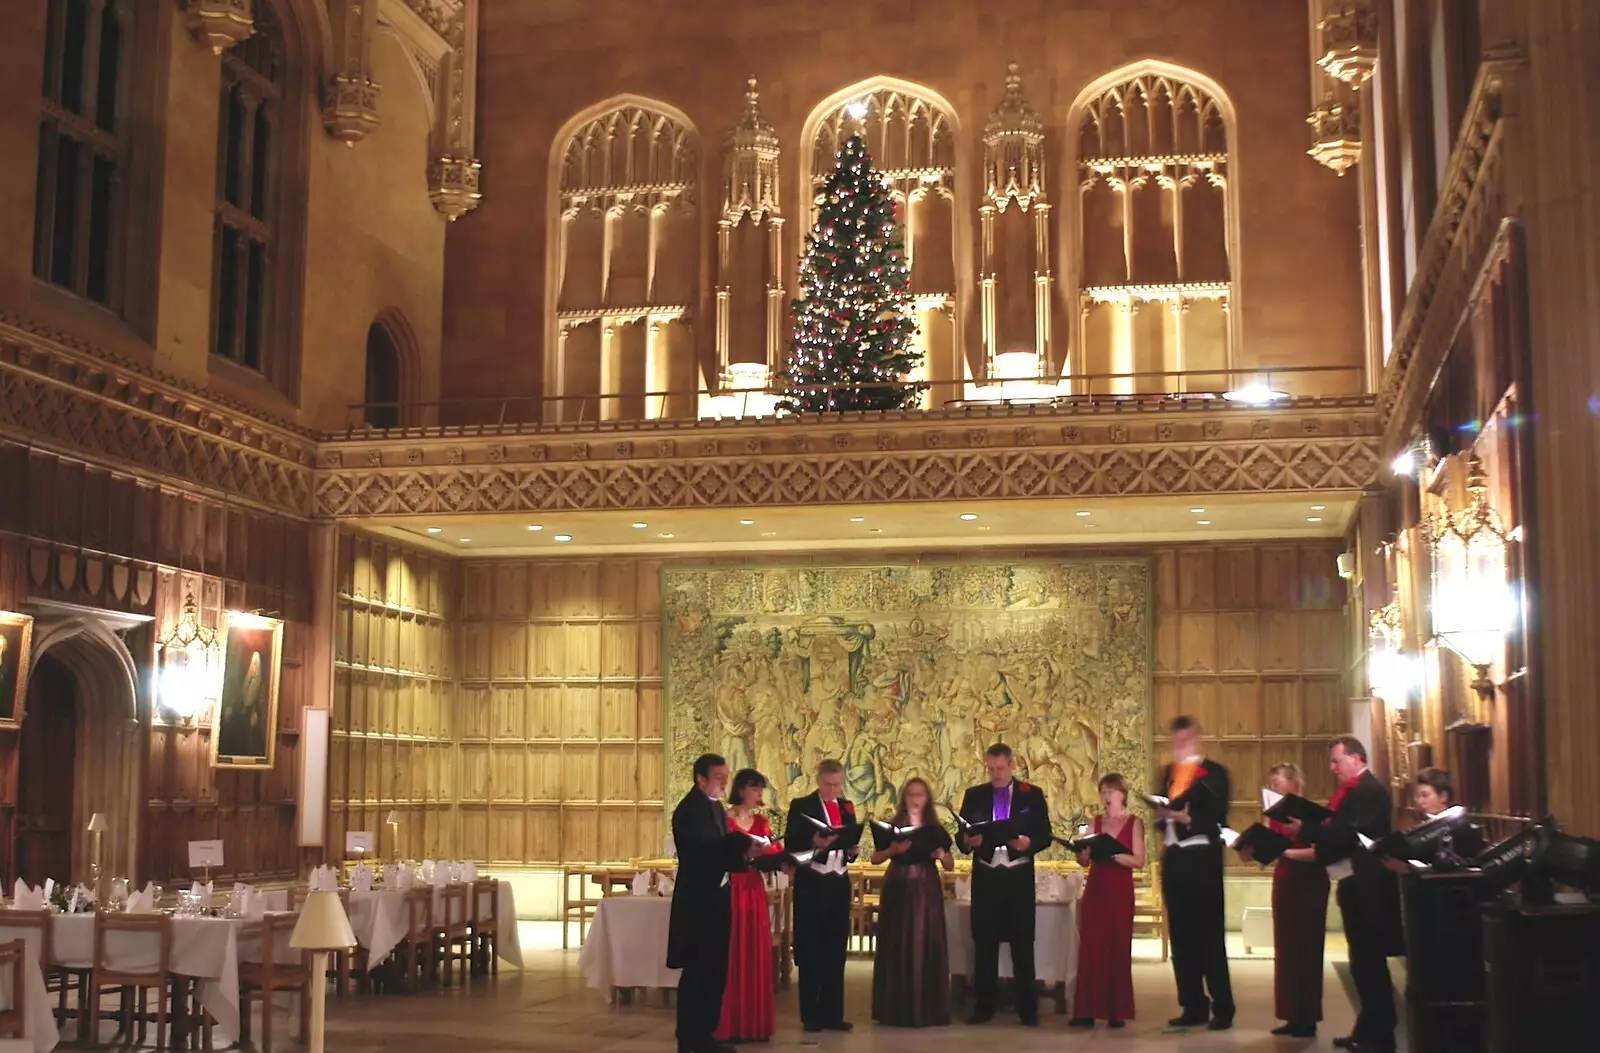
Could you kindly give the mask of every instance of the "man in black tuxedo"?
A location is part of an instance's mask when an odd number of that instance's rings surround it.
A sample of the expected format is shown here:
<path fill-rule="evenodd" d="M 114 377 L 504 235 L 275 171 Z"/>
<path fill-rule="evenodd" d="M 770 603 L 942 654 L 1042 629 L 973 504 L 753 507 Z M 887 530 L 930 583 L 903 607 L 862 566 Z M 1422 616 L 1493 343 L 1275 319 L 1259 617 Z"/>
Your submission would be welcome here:
<path fill-rule="evenodd" d="M 1168 1023 L 1174 1027 L 1206 1027 L 1210 1030 L 1225 1030 L 1232 1027 L 1235 1009 L 1225 943 L 1222 841 L 1219 834 L 1226 821 L 1230 791 L 1229 774 L 1224 766 L 1203 756 L 1202 731 L 1193 717 L 1179 716 L 1170 725 L 1171 762 L 1161 770 L 1159 795 L 1169 798 L 1170 807 L 1154 809 L 1154 819 L 1165 841 L 1160 877 L 1170 933 L 1172 962 L 1182 1013 Z"/>
<path fill-rule="evenodd" d="M 748 858 L 756 852 L 754 844 L 730 837 L 726 813 L 721 801 L 728 779 L 727 763 L 721 756 L 707 754 L 697 758 L 693 769 L 696 786 L 677 804 L 672 817 L 672 832 L 678 859 L 678 871 L 671 906 L 666 965 L 681 970 L 677 996 L 677 1040 L 679 1053 L 732 1053 L 732 1048 L 715 1042 L 713 1036 L 720 1019 L 729 948 L 731 905 L 728 872 L 743 869 Z"/>
<path fill-rule="evenodd" d="M 997 998 L 1000 943 L 1009 943 L 1013 968 L 1014 996 L 1020 1020 L 1025 1026 L 1038 1026 L 1034 957 L 1036 899 L 1033 856 L 1051 845 L 1051 828 L 1045 796 L 1040 788 L 1013 779 L 1013 754 L 1011 748 L 998 742 L 987 749 L 985 763 L 990 783 L 969 788 L 964 795 L 959 814 L 970 823 L 1009 819 L 1021 828 L 1019 835 L 1000 847 L 983 848 L 981 833 L 967 834 L 959 839 L 962 851 L 973 855 L 971 921 L 974 944 L 973 980 L 975 1009 L 968 1022 L 977 1025 L 993 1018 Z"/>
<path fill-rule="evenodd" d="M 1360 1005 L 1354 1030 L 1349 1037 L 1334 1039 L 1334 1046 L 1362 1053 L 1394 1053 L 1397 1011 L 1387 957 L 1404 954 L 1397 876 L 1361 846 L 1360 835 L 1376 840 L 1392 831 L 1392 806 L 1389 793 L 1368 767 L 1367 748 L 1354 736 L 1343 736 L 1330 743 L 1329 765 L 1340 784 L 1329 804 L 1334 814 L 1322 826 L 1301 828 L 1297 822 L 1289 824 L 1291 830 L 1310 843 L 1317 863 L 1328 867 L 1347 862 L 1349 873 L 1338 881 L 1336 895 L 1347 941 L 1350 970 Z"/>
<path fill-rule="evenodd" d="M 815 851 L 810 863 L 796 868 L 794 883 L 794 960 L 798 969 L 799 1010 L 805 1032 L 850 1031 L 853 1025 L 844 1018 L 844 971 L 851 916 L 851 887 L 846 868 L 858 855 L 858 849 L 829 850 L 838 835 L 824 835 L 805 815 L 837 829 L 856 824 L 853 804 L 843 799 L 844 767 L 838 760 L 824 759 L 816 769 L 818 791 L 790 802 L 785 831 L 785 850 L 792 854 Z"/>

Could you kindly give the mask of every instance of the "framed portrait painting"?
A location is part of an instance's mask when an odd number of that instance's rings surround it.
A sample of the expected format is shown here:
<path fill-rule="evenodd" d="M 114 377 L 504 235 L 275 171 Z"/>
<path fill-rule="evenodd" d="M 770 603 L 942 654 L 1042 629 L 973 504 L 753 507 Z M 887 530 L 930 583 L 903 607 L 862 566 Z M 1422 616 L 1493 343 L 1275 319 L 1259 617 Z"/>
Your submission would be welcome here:
<path fill-rule="evenodd" d="M 23 713 L 29 664 L 33 618 L 27 615 L 9 612 L 0 612 L 0 727 L 19 728 Z"/>
<path fill-rule="evenodd" d="M 269 769 L 274 765 L 280 680 L 283 621 L 229 610 L 226 615 L 221 684 L 211 739 L 211 766 L 221 768 Z"/>

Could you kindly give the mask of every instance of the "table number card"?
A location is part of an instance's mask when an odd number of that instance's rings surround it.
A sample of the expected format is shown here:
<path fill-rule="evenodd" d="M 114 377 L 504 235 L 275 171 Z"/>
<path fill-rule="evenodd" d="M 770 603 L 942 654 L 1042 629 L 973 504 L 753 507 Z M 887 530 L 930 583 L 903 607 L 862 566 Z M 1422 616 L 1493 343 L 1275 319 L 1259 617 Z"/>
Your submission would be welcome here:
<path fill-rule="evenodd" d="M 371 831 L 347 831 L 345 835 L 345 853 L 346 857 L 354 856 L 364 858 L 374 855 L 375 847 L 375 834 Z"/>
<path fill-rule="evenodd" d="M 188 842 L 189 863 L 190 869 L 219 868 L 224 865 L 223 840 L 203 840 Z"/>

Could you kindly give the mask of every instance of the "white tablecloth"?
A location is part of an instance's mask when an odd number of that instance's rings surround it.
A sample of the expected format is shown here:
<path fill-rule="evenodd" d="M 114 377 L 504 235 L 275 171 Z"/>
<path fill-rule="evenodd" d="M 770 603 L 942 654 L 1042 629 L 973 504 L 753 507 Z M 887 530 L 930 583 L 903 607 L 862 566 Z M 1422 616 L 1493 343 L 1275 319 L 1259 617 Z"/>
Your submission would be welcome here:
<path fill-rule="evenodd" d="M 1071 998 L 1077 974 L 1078 956 L 1077 902 L 1069 901 L 1036 904 L 1035 962 L 1036 977 L 1048 986 L 1065 984 L 1067 997 Z M 974 947 L 971 931 L 971 901 L 946 901 L 945 911 L 951 974 L 970 978 Z M 1000 977 L 1012 977 L 1012 963 L 1009 945 L 1002 945 L 999 965 Z"/>
<path fill-rule="evenodd" d="M 579 955 L 579 966 L 587 984 L 611 998 L 617 988 L 677 988 L 680 970 L 667 968 L 665 964 L 671 905 L 671 899 L 654 896 L 620 896 L 604 899 L 599 903 L 590 929 Z"/>
<path fill-rule="evenodd" d="M 219 1048 L 231 1045 L 238 1038 L 240 1019 L 238 964 L 238 933 L 243 921 L 235 919 L 193 917 L 173 917 L 170 972 L 199 979 L 199 1000 L 216 1023 L 214 1030 L 215 1043 Z M 54 916 L 52 934 L 54 964 L 77 969 L 90 969 L 94 951 L 94 915 L 88 914 Z M 106 941 L 109 964 L 124 970 L 154 969 L 160 951 L 154 933 L 110 933 Z"/>
<path fill-rule="evenodd" d="M 405 905 L 405 892 L 395 889 L 380 889 L 367 892 L 352 891 L 349 896 L 349 914 L 352 928 L 359 944 L 368 951 L 369 967 L 375 968 L 389 957 L 405 937 L 408 922 Z M 498 957 L 514 967 L 521 968 L 523 963 L 513 891 L 510 881 L 499 881 L 498 887 L 496 948 Z M 435 911 L 442 911 L 442 887 L 435 887 Z"/>
<path fill-rule="evenodd" d="M 49 1053 L 59 1043 L 59 1033 L 43 972 L 39 962 L 39 933 L 37 929 L 9 929 L 4 924 L 4 912 L 0 910 L 0 943 L 20 939 L 26 940 L 28 953 L 25 964 L 24 989 L 25 1009 L 24 1036 L 36 1053 Z M 0 1010 L 12 1009 L 12 979 L 9 968 L 0 968 Z"/>

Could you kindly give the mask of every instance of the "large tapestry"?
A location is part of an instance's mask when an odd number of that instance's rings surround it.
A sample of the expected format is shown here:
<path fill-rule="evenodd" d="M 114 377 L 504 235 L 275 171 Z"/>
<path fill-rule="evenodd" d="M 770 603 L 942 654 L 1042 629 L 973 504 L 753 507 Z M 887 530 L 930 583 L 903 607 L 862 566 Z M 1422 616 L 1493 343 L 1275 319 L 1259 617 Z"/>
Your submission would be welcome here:
<path fill-rule="evenodd" d="M 846 765 L 847 794 L 867 815 L 888 817 L 903 781 L 918 774 L 929 781 L 941 806 L 957 805 L 965 787 L 983 781 L 983 751 L 997 740 L 1013 746 L 1021 776 L 1045 789 L 1055 819 L 1066 825 L 1098 807 L 1097 781 L 1105 772 L 1120 771 L 1135 789 L 1144 787 L 1149 769 L 1152 643 L 1149 564 L 1141 558 L 1087 558 L 1001 562 L 921 562 L 899 565 L 663 567 L 662 586 L 668 799 L 690 785 L 693 758 L 709 749 L 726 756 L 732 768 L 755 767 L 770 780 L 769 802 L 781 816 L 791 798 L 811 792 L 816 762 L 832 756 Z"/>

